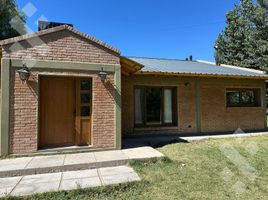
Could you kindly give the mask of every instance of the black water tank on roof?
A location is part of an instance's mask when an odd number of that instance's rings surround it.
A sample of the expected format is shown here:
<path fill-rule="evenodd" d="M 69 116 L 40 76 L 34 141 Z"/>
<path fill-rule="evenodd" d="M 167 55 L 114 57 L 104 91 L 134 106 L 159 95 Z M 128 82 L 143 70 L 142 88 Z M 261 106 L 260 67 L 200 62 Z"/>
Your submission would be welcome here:
<path fill-rule="evenodd" d="M 51 28 L 63 25 L 67 25 L 73 27 L 73 26 L 72 24 L 64 23 L 54 22 L 42 21 L 38 21 L 38 31 L 40 31 Z"/>

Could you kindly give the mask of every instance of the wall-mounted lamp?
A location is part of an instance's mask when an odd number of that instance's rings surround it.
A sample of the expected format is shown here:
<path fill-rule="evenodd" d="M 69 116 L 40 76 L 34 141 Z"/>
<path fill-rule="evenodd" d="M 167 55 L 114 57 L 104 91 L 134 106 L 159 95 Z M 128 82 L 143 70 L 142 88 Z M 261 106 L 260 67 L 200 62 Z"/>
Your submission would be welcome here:
<path fill-rule="evenodd" d="M 100 80 L 104 82 L 106 79 L 108 74 L 106 74 L 108 73 L 104 71 L 102 67 L 101 70 L 98 75 L 100 75 L 98 76 L 102 79 Z"/>
<path fill-rule="evenodd" d="M 185 82 L 184 85 L 187 87 L 190 83 L 189 82 Z"/>
<path fill-rule="evenodd" d="M 26 65 L 27 64 L 23 64 L 23 67 L 17 71 L 21 80 L 21 81 L 25 82 L 26 81 L 27 82 L 29 78 L 30 74 L 30 71 Z"/>

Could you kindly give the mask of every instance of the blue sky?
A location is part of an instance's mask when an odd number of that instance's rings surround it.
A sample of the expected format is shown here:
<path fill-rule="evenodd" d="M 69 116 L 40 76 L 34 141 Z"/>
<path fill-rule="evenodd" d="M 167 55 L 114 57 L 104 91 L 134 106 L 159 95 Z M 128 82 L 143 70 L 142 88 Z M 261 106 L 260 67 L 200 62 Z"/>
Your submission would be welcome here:
<path fill-rule="evenodd" d="M 30 1 L 26 0 L 17 0 L 19 7 L 23 8 L 30 3 L 36 8 L 36 12 L 27 18 L 27 24 L 31 30 L 36 31 L 37 27 L 36 22 L 40 17 L 44 17 L 50 21 L 72 23 L 75 28 L 99 39 L 121 50 L 122 55 L 133 56 L 172 58 L 184 59 L 190 55 L 194 55 L 194 59 L 214 61 L 213 55 L 214 51 L 213 46 L 217 36 L 225 26 L 225 14 L 234 7 L 238 0 L 189 0 L 185 1 L 179 0 L 78 0 L 74 1 L 66 0 L 34 0 Z"/>

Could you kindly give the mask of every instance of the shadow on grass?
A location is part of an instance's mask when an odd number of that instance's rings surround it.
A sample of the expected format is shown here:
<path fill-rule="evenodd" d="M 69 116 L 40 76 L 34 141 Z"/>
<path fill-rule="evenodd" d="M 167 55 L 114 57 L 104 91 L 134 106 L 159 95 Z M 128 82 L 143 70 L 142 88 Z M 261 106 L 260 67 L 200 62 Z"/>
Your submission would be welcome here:
<path fill-rule="evenodd" d="M 182 139 L 179 137 L 175 135 L 176 136 L 157 136 L 153 135 L 155 136 L 142 136 L 123 138 L 123 147 L 124 149 L 141 147 L 148 146 L 150 146 L 154 148 L 160 148 L 167 145 L 179 143 L 190 143 L 186 140 Z"/>
<path fill-rule="evenodd" d="M 142 174 L 144 174 L 144 170 L 150 168 L 150 169 L 154 169 L 166 167 L 170 167 L 177 163 L 174 162 L 174 161 L 167 157 L 163 157 L 159 158 L 155 158 L 143 160 L 132 160 L 128 162 L 128 166 L 129 165 L 138 173 L 141 178 L 145 178 L 144 177 L 141 177 Z M 142 181 L 147 180 L 145 179 Z"/>
<path fill-rule="evenodd" d="M 154 148 L 160 148 L 165 146 L 168 145 L 179 143 L 189 143 L 188 141 L 180 138 L 175 138 L 177 139 L 173 139 L 164 141 L 159 141 L 159 142 L 154 144 L 154 143 L 149 146 L 152 146 Z"/>

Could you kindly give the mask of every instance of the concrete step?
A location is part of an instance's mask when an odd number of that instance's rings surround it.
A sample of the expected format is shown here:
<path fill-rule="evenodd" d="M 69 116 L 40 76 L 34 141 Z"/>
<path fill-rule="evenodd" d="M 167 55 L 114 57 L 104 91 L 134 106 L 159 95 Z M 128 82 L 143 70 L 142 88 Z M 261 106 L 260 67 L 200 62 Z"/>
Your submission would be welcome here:
<path fill-rule="evenodd" d="M 138 175 L 131 167 L 127 166 L 119 166 L 117 167 L 113 167 L 84 170 L 74 171 L 54 173 L 39 174 L 23 176 L 0 178 L 0 198 L 8 195 L 13 196 L 19 196 L 30 195 L 35 193 L 39 193 L 55 191 L 67 190 L 71 190 L 81 188 L 85 188 L 94 187 L 133 181 L 139 181 L 140 179 Z"/>
<path fill-rule="evenodd" d="M 0 178 L 40 174 L 61 172 L 83 170 L 92 169 L 125 165 L 129 160 L 142 160 L 160 157 L 163 157 L 164 155 L 155 149 L 151 147 L 139 147 L 141 148 L 136 148 L 121 150 L 106 151 L 102 152 L 81 153 L 61 155 L 39 156 L 29 157 L 25 157 L 10 159 L 6 159 L 0 160 Z"/>

